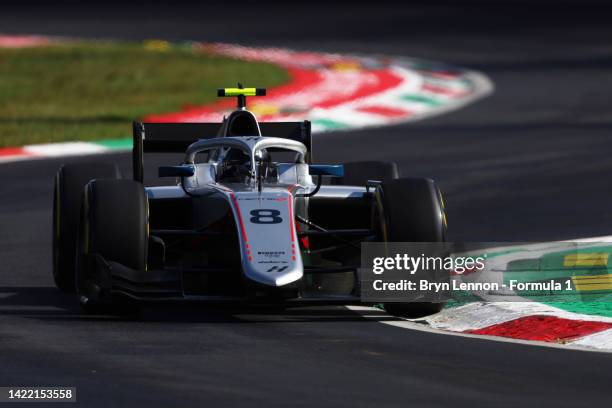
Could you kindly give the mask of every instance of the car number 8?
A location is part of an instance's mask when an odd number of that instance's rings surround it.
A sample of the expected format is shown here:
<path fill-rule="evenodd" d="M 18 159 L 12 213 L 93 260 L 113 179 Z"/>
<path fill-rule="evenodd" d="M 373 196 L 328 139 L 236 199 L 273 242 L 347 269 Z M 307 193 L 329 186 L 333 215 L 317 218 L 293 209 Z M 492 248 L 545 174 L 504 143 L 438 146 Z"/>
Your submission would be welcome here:
<path fill-rule="evenodd" d="M 251 222 L 257 224 L 275 224 L 280 223 L 284 220 L 280 216 L 280 211 L 272 209 L 257 209 L 250 211 L 251 218 L 250 219 Z"/>

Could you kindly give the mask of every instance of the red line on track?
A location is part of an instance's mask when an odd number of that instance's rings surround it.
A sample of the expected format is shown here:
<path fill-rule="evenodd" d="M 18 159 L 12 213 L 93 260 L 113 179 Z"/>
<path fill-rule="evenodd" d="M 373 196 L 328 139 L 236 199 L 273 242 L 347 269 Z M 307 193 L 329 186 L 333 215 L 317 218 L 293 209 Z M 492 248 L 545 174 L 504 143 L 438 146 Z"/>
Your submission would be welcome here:
<path fill-rule="evenodd" d="M 464 96 L 467 92 L 455 90 L 450 88 L 441 87 L 429 84 L 425 84 L 422 86 L 422 90 L 437 94 L 445 95 L 456 98 Z"/>
<path fill-rule="evenodd" d="M 38 155 L 28 152 L 20 147 L 10 147 L 8 148 L 0 148 L 0 158 L 4 158 L 5 159 L 9 158 L 30 157 L 35 157 Z"/>
<path fill-rule="evenodd" d="M 351 101 L 373 95 L 374 94 L 379 93 L 397 86 L 404 80 L 391 71 L 387 70 L 374 70 L 366 72 L 375 76 L 376 80 L 366 85 L 362 86 L 350 95 L 344 95 L 339 97 L 331 98 L 320 103 L 313 105 L 316 107 L 327 108 Z"/>
<path fill-rule="evenodd" d="M 549 342 L 560 342 L 569 341 L 605 330 L 612 328 L 612 323 L 592 321 L 584 321 L 565 319 L 553 316 L 539 315 L 534 315 L 521 318 L 479 329 L 465 331 L 465 333 L 484 335 L 490 335 L 518 339 Z"/>
<path fill-rule="evenodd" d="M 386 117 L 402 117 L 409 116 L 412 112 L 402 109 L 395 108 L 383 106 L 365 106 L 356 109 L 357 111 L 379 115 Z"/>

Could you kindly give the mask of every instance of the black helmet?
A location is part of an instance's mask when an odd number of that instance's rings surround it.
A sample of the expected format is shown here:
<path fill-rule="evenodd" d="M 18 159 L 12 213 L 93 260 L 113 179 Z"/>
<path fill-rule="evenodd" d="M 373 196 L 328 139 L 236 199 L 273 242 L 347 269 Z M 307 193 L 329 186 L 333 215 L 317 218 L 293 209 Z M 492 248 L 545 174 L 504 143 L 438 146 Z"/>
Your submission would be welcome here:
<path fill-rule="evenodd" d="M 248 153 L 240 149 L 233 148 L 228 151 L 223 160 L 218 178 L 220 181 L 233 182 L 243 182 L 248 177 L 252 176 L 251 159 Z"/>

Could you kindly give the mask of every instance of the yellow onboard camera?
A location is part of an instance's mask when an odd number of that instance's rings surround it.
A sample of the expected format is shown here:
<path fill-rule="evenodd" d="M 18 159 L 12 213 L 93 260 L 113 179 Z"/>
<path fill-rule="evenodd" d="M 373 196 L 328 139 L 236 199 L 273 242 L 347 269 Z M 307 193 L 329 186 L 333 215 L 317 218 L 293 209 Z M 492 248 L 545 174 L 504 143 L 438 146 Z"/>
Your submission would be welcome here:
<path fill-rule="evenodd" d="M 239 83 L 237 88 L 221 88 L 217 90 L 217 95 L 220 97 L 238 97 L 238 103 L 237 105 L 238 109 L 242 109 L 246 108 L 246 96 L 266 96 L 266 88 L 245 88 Z"/>

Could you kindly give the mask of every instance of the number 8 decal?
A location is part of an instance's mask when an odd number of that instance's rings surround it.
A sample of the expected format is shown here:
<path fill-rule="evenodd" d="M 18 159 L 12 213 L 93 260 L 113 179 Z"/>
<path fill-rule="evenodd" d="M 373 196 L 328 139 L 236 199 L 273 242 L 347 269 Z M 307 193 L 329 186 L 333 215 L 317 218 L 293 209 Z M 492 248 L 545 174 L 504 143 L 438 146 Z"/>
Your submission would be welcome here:
<path fill-rule="evenodd" d="M 280 211 L 272 209 L 258 209 L 249 211 L 251 216 L 250 221 L 256 224 L 275 224 L 280 223 L 284 220 L 279 215 L 281 214 Z"/>

